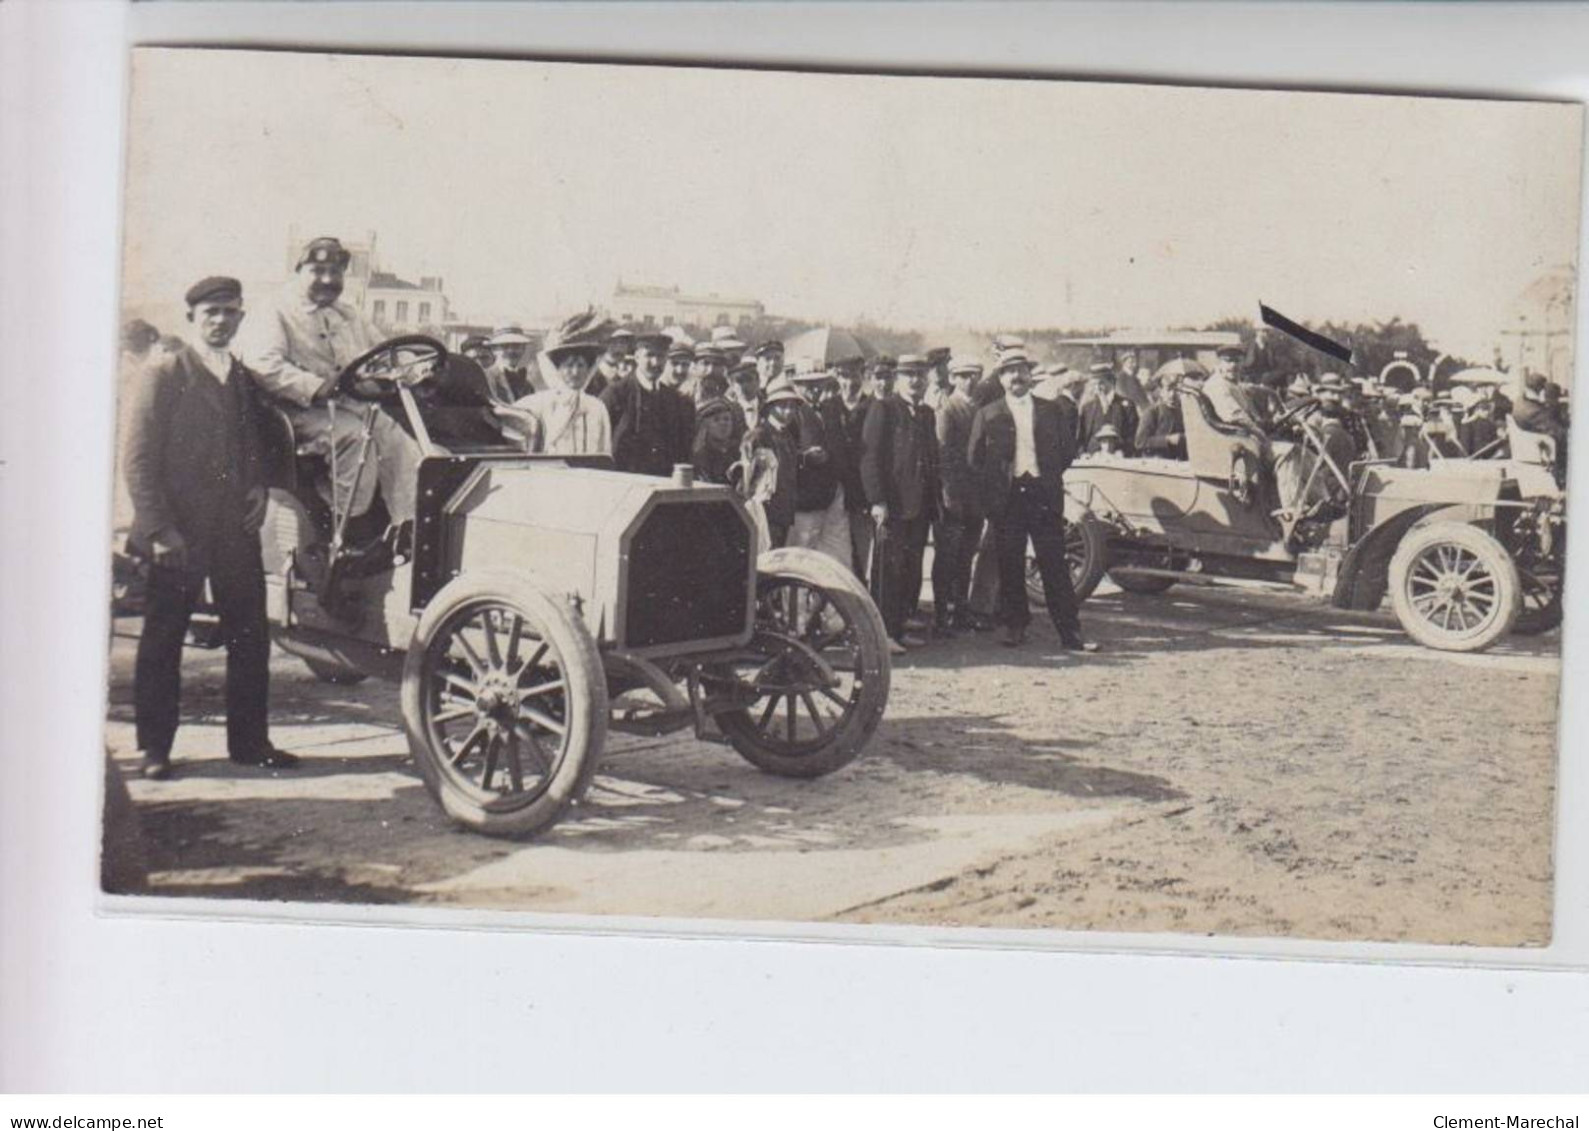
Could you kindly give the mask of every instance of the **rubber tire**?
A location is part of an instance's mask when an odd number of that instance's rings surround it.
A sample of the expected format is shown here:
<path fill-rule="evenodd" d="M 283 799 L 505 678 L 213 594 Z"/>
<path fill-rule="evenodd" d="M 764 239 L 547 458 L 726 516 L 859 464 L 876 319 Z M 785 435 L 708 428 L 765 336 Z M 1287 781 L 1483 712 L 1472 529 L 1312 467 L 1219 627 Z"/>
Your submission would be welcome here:
<path fill-rule="evenodd" d="M 429 603 L 419 621 L 406 656 L 400 694 L 404 725 L 413 757 L 426 787 L 451 820 L 473 831 L 492 836 L 526 837 L 551 827 L 587 792 L 605 746 L 609 709 L 606 681 L 599 649 L 584 622 L 567 599 L 547 595 L 530 578 L 494 572 L 463 575 L 445 585 Z M 513 604 L 556 650 L 567 684 L 569 750 L 545 791 L 524 808 L 505 812 L 488 811 L 445 777 L 429 744 L 421 700 L 424 659 L 439 627 L 462 605 L 482 598 Z"/>
<path fill-rule="evenodd" d="M 351 686 L 362 682 L 368 677 L 368 673 L 353 667 L 332 661 L 310 658 L 306 656 L 299 657 L 319 681 L 340 686 Z"/>
<path fill-rule="evenodd" d="M 1124 592 L 1143 595 L 1153 595 L 1163 593 L 1175 585 L 1177 579 L 1163 576 L 1134 574 L 1127 569 L 1116 571 L 1110 571 L 1107 575 L 1110 581 Z"/>
<path fill-rule="evenodd" d="M 1515 564 L 1504 546 L 1485 530 L 1467 523 L 1445 521 L 1414 527 L 1403 537 L 1389 566 L 1389 588 L 1393 608 L 1403 629 L 1418 643 L 1435 650 L 1457 652 L 1477 652 L 1485 649 L 1514 629 L 1521 606 L 1521 585 Z M 1408 575 L 1413 563 L 1423 552 L 1440 543 L 1452 544 L 1480 558 L 1497 582 L 1499 613 L 1478 630 L 1465 635 L 1449 633 L 1432 625 L 1413 610 L 1407 592 Z"/>
<path fill-rule="evenodd" d="M 1107 568 L 1107 535 L 1103 526 L 1095 520 L 1085 518 L 1074 522 L 1067 520 L 1066 526 L 1078 529 L 1086 544 L 1087 556 L 1081 575 L 1072 577 L 1072 583 L 1078 604 L 1089 598 L 1105 575 Z M 1045 611 L 1047 607 L 1040 580 L 1033 573 L 1034 558 L 1027 557 L 1027 589 L 1029 606 Z"/>
<path fill-rule="evenodd" d="M 891 663 L 884 622 L 871 597 L 852 572 L 825 555 L 811 549 L 788 547 L 762 554 L 758 560 L 758 591 L 762 579 L 790 577 L 822 589 L 828 598 L 856 628 L 862 686 L 861 698 L 824 746 L 802 754 L 787 754 L 763 746 L 749 710 L 726 711 L 713 717 L 736 751 L 758 769 L 777 776 L 806 779 L 829 775 L 857 758 L 880 724 L 890 691 Z"/>

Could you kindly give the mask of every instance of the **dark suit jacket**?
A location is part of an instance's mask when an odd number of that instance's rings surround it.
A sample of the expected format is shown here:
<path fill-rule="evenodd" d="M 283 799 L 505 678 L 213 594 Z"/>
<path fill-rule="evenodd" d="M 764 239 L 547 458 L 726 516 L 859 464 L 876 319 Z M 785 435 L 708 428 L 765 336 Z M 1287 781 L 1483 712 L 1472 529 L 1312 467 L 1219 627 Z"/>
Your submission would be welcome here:
<path fill-rule="evenodd" d="M 1002 514 L 1009 500 L 1016 449 L 1015 422 L 1007 401 L 1002 399 L 981 408 L 973 420 L 966 459 L 976 479 L 985 514 L 995 518 Z M 1058 402 L 1033 397 L 1034 445 L 1038 463 L 1038 476 L 1047 502 L 1055 511 L 1063 508 L 1063 474 L 1076 457 L 1075 434 Z"/>
<path fill-rule="evenodd" d="M 130 540 L 134 549 L 147 553 L 151 537 L 172 528 L 179 532 L 188 546 L 190 568 L 205 571 L 216 538 L 241 531 L 245 496 L 250 489 L 264 486 L 263 471 L 253 396 L 254 378 L 240 362 L 234 361 L 223 383 L 211 375 L 193 348 L 184 345 L 178 352 L 147 365 L 140 373 L 129 412 L 123 469 L 135 514 Z"/>
<path fill-rule="evenodd" d="M 1119 438 L 1119 450 L 1126 455 L 1135 454 L 1135 442 L 1139 421 L 1137 409 L 1131 401 L 1117 392 L 1106 410 L 1100 400 L 1093 398 L 1081 409 L 1080 426 L 1080 444 L 1083 451 L 1094 451 L 1097 446 L 1097 434 L 1106 425 L 1113 425 Z"/>
<path fill-rule="evenodd" d="M 952 396 L 942 403 L 936 413 L 937 436 L 939 449 L 943 508 L 946 513 L 961 517 L 969 517 L 981 513 L 981 503 L 967 458 L 971 427 L 978 408 L 973 400 Z"/>
<path fill-rule="evenodd" d="M 939 484 L 938 455 L 933 410 L 923 405 L 912 406 L 896 395 L 874 401 L 867 411 L 862 434 L 861 474 L 868 502 L 872 505 L 887 504 L 890 521 L 937 517 Z"/>
<path fill-rule="evenodd" d="M 845 437 L 845 450 L 839 477 L 845 493 L 845 506 L 848 511 L 865 512 L 869 506 L 860 468 L 864 444 L 863 432 L 866 415 L 873 401 L 873 397 L 862 395 L 853 410 L 845 406 L 841 396 L 834 394 L 823 401 L 824 420 L 837 423 L 843 430 Z"/>
<path fill-rule="evenodd" d="M 658 383 L 654 390 L 646 391 L 635 377 L 609 384 L 600 397 L 611 419 L 614 463 L 621 470 L 661 476 L 671 475 L 674 463 L 690 462 L 694 435 L 694 407 L 675 388 Z"/>

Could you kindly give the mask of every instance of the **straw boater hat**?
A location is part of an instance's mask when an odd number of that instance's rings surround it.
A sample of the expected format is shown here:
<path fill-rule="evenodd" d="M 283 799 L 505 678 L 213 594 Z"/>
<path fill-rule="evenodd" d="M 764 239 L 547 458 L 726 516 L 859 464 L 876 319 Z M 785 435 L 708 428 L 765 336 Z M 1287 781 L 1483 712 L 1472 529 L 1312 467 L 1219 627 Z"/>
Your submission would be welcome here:
<path fill-rule="evenodd" d="M 951 375 L 958 375 L 964 373 L 970 373 L 981 374 L 984 369 L 983 363 L 973 358 L 967 357 L 955 357 L 950 360 L 949 369 Z"/>
<path fill-rule="evenodd" d="M 1030 368 L 1031 360 L 1023 348 L 1011 347 L 1001 352 L 995 365 L 994 372 L 999 373 L 1018 364 Z"/>
<path fill-rule="evenodd" d="M 804 398 L 787 377 L 780 375 L 770 380 L 766 388 L 763 398 L 763 404 L 769 407 L 777 403 L 791 401 L 802 404 Z"/>
<path fill-rule="evenodd" d="M 517 324 L 501 328 L 489 339 L 488 344 L 493 347 L 508 345 L 522 345 L 527 346 L 532 344 L 532 340 Z"/>

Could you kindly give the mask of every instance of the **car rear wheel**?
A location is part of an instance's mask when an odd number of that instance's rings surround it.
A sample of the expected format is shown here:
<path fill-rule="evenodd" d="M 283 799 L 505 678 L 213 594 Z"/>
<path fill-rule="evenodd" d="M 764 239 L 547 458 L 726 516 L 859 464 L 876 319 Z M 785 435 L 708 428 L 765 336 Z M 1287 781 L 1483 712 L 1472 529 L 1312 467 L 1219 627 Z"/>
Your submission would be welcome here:
<path fill-rule="evenodd" d="M 489 575 L 459 577 L 440 590 L 422 615 L 406 659 L 401 693 L 403 717 L 411 749 L 426 786 L 452 820 L 488 835 L 525 836 L 548 828 L 585 794 L 604 746 L 608 715 L 607 689 L 600 655 L 586 626 L 566 599 L 550 596 L 522 577 Z"/>
<path fill-rule="evenodd" d="M 717 723 L 737 752 L 761 770 L 782 776 L 813 779 L 852 762 L 876 730 L 888 698 L 891 674 L 884 622 L 868 594 L 852 574 L 828 557 L 806 549 L 784 548 L 765 554 L 759 559 L 755 634 L 744 659 L 720 667 L 712 675 L 747 699 L 745 707 L 715 714 Z"/>
<path fill-rule="evenodd" d="M 1482 651 L 1513 629 L 1521 604 L 1521 588 L 1517 568 L 1504 546 L 1485 530 L 1459 522 L 1440 522 L 1412 529 L 1402 540 L 1390 564 L 1389 579 L 1393 606 L 1403 629 L 1419 643 L 1437 650 L 1464 652 Z"/>
<path fill-rule="evenodd" d="M 1095 520 L 1084 519 L 1077 521 L 1066 521 L 1064 526 L 1065 550 L 1073 587 L 1078 602 L 1086 600 L 1094 591 L 1106 572 L 1107 537 L 1104 528 Z M 1038 609 L 1046 609 L 1046 601 L 1036 558 L 1029 555 L 1026 564 L 1026 582 L 1029 603 Z"/>

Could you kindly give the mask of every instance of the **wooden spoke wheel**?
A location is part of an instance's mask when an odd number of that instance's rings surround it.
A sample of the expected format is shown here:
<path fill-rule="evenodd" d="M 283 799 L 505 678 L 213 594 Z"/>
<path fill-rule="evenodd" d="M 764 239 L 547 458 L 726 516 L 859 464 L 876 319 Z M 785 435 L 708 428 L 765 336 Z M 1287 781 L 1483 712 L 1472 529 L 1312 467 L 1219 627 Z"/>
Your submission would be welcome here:
<path fill-rule="evenodd" d="M 607 690 L 599 653 L 585 625 L 566 600 L 549 596 L 520 578 L 469 576 L 450 582 L 427 607 L 407 656 L 402 691 L 403 714 L 411 749 L 427 786 L 454 821 L 492 835 L 527 835 L 551 826 L 585 793 L 604 744 L 608 712 Z"/>
<path fill-rule="evenodd" d="M 715 715 L 718 724 L 741 756 L 764 771 L 789 777 L 815 777 L 834 771 L 854 759 L 876 729 L 888 697 L 890 666 L 883 621 L 865 590 L 848 570 L 815 551 L 788 547 L 762 556 L 758 584 L 755 636 L 743 656 L 716 668 L 712 680 L 734 688 L 748 706 Z"/>
<path fill-rule="evenodd" d="M 1093 592 L 1104 575 L 1106 568 L 1107 538 L 1103 528 L 1096 520 L 1082 519 L 1078 521 L 1066 521 L 1064 528 L 1065 554 L 1071 577 L 1072 586 L 1078 602 L 1086 600 Z M 1040 609 L 1047 609 L 1046 599 L 1036 557 L 1029 555 L 1026 560 L 1026 582 L 1029 604 Z"/>

